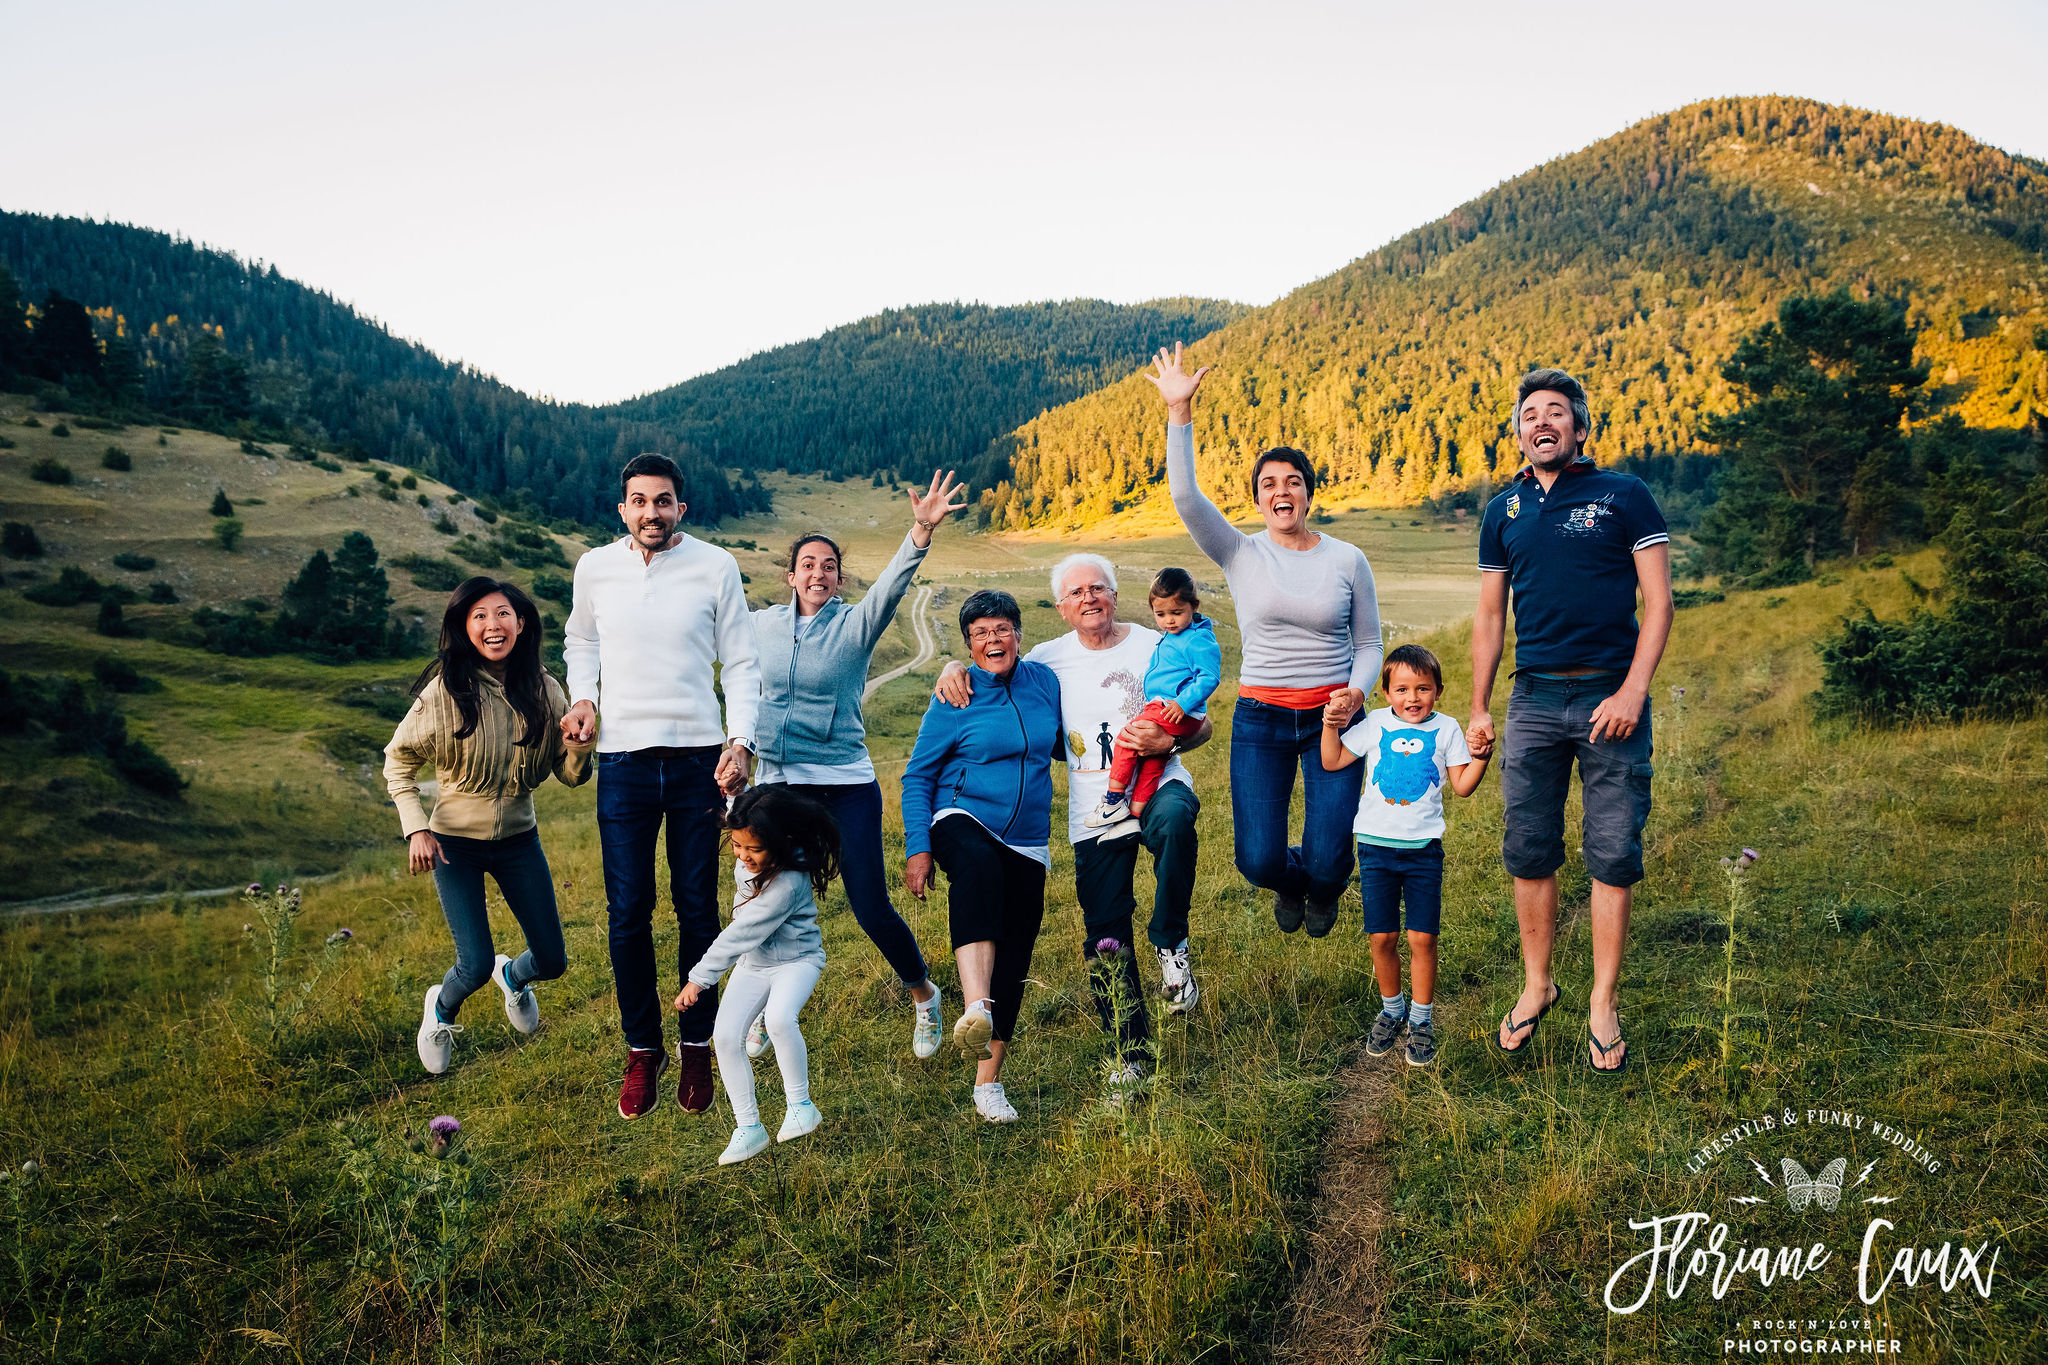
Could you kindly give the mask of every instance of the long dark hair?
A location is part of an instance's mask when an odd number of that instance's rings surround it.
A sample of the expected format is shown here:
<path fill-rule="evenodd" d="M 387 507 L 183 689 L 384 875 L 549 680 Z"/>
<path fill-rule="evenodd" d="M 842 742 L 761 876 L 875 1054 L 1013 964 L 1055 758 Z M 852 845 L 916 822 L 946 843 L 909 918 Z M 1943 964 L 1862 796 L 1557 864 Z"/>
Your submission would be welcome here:
<path fill-rule="evenodd" d="M 504 665 L 504 686 L 508 702 L 522 718 L 524 729 L 516 744 L 525 748 L 541 740 L 552 722 L 541 662 L 543 627 L 536 604 L 517 585 L 487 576 L 476 576 L 465 581 L 452 593 L 442 621 L 437 658 L 422 671 L 410 690 L 415 698 L 436 675 L 461 713 L 462 723 L 454 738 L 466 738 L 474 732 L 480 719 L 477 673 L 486 665 L 467 633 L 467 618 L 477 602 L 494 593 L 505 596 L 521 622 L 521 631 Z"/>
<path fill-rule="evenodd" d="M 777 874 L 788 869 L 808 875 L 816 896 L 821 897 L 840 870 L 840 832 L 833 816 L 823 805 L 779 782 L 751 788 L 735 798 L 725 821 L 729 831 L 749 830 L 766 850 L 769 867 L 755 877 L 756 894 Z"/>

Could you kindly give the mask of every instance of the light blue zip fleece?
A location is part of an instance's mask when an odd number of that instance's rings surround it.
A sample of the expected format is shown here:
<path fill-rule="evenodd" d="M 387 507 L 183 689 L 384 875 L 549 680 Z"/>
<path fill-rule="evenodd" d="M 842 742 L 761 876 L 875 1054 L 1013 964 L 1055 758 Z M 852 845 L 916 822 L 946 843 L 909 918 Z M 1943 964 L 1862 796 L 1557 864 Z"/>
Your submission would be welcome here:
<path fill-rule="evenodd" d="M 755 741 L 761 757 L 779 763 L 847 764 L 859 761 L 866 749 L 862 697 L 872 654 L 927 552 L 906 536 L 900 548 L 860 602 L 850 606 L 838 597 L 826 603 L 799 639 L 794 603 L 782 603 L 751 613 L 763 686 Z"/>
<path fill-rule="evenodd" d="M 1220 683 L 1221 653 L 1212 620 L 1199 614 L 1180 634 L 1163 633 L 1155 647 L 1144 680 L 1144 696 L 1149 700 L 1172 700 L 1189 716 L 1205 715 L 1208 700 Z"/>
<path fill-rule="evenodd" d="M 1051 764 L 1059 758 L 1064 742 L 1058 676 L 1043 665 L 1021 660 L 1003 680 L 976 666 L 967 669 L 973 697 L 962 709 L 934 697 L 924 718 L 903 779 L 902 809 L 906 856 L 930 852 L 930 828 L 935 811 L 958 808 L 969 813 L 1000 842 L 1017 847 L 1036 847 L 1049 843 L 1052 793 Z"/>

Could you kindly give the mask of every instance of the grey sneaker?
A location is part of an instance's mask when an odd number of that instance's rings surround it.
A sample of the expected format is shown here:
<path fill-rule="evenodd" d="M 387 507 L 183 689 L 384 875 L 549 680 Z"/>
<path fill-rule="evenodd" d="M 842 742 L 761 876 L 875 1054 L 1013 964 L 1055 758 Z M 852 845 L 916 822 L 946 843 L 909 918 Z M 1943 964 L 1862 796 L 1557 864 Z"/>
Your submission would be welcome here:
<path fill-rule="evenodd" d="M 1366 1044 L 1367 1054 L 1374 1057 L 1383 1056 L 1394 1048 L 1407 1024 L 1406 1012 L 1398 1018 L 1381 1011 L 1376 1014 L 1371 1026 Z"/>
<path fill-rule="evenodd" d="M 1275 891 L 1272 911 L 1277 925 L 1283 933 L 1292 933 L 1301 929 L 1304 921 L 1304 903 L 1301 897 L 1288 893 Z"/>
<path fill-rule="evenodd" d="M 1322 938 L 1330 933 L 1339 916 L 1339 901 L 1333 900 L 1326 904 L 1310 901 L 1306 903 L 1304 914 L 1306 931 L 1311 938 Z"/>
<path fill-rule="evenodd" d="M 1434 1041 L 1432 1020 L 1411 1025 L 1409 1029 L 1409 1039 L 1406 1050 L 1407 1065 L 1419 1067 L 1430 1065 L 1436 1059 L 1436 1046 Z"/>

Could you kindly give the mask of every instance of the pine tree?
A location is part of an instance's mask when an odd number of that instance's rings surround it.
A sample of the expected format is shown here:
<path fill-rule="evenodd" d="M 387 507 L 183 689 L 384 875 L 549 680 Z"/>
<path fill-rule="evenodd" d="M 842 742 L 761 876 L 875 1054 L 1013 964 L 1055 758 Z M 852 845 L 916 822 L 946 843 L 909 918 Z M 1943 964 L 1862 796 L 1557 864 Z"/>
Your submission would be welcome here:
<path fill-rule="evenodd" d="M 0 386 L 4 386 L 29 372 L 33 364 L 33 339 L 27 325 L 26 313 L 16 280 L 4 265 L 0 265 Z"/>
<path fill-rule="evenodd" d="M 234 515 L 234 506 L 222 488 L 217 488 L 209 509 L 210 515 L 217 517 L 230 517 Z"/>
<path fill-rule="evenodd" d="M 277 625 L 280 644 L 287 648 L 295 648 L 324 639 L 332 606 L 333 589 L 331 560 L 324 549 L 315 551 L 301 570 L 284 589 Z"/>
<path fill-rule="evenodd" d="M 34 370 L 40 377 L 61 383 L 79 376 L 97 382 L 101 373 L 101 354 L 87 313 L 81 303 L 53 289 L 49 291 L 34 333 Z"/>
<path fill-rule="evenodd" d="M 252 407 L 246 362 L 228 352 L 219 337 L 203 329 L 187 351 L 177 404 L 178 410 L 188 417 L 214 425 L 223 425 L 247 416 Z"/>
<path fill-rule="evenodd" d="M 345 537 L 333 560 L 332 600 L 327 637 L 336 652 L 352 657 L 376 657 L 384 647 L 392 600 L 385 570 L 378 565 L 378 553 L 369 535 L 353 531 Z"/>

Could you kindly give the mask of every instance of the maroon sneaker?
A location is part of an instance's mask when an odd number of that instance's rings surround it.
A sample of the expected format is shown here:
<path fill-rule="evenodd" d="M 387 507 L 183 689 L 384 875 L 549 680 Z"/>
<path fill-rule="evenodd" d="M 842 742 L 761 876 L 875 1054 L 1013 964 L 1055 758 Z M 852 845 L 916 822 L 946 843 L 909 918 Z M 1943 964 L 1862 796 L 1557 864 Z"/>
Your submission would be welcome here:
<path fill-rule="evenodd" d="M 630 1050 L 618 1103 L 619 1116 L 628 1120 L 636 1119 L 652 1111 L 658 1104 L 660 1079 L 668 1064 L 667 1054 L 660 1048 Z"/>
<path fill-rule="evenodd" d="M 707 1045 L 698 1046 L 685 1043 L 678 1048 L 678 1072 L 677 1103 L 687 1113 L 702 1113 L 710 1108 L 713 1096 L 712 1065 L 712 1049 Z"/>

